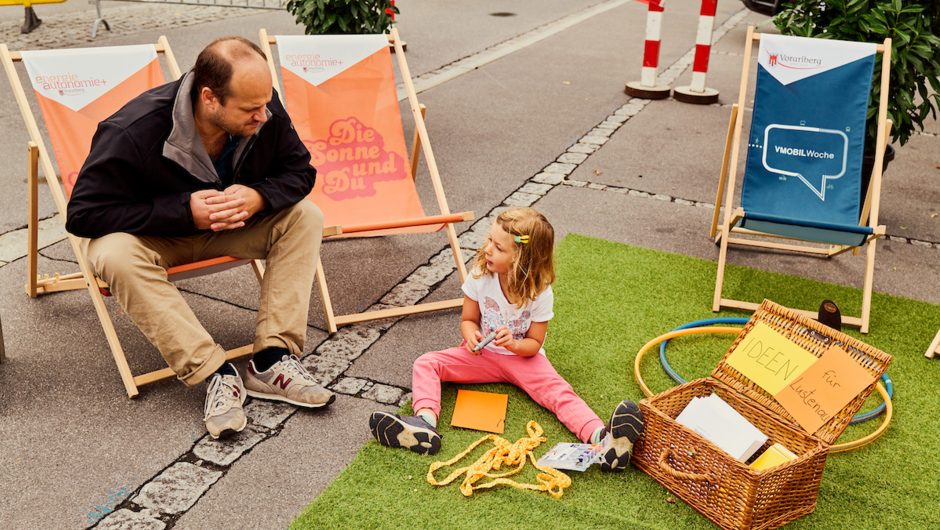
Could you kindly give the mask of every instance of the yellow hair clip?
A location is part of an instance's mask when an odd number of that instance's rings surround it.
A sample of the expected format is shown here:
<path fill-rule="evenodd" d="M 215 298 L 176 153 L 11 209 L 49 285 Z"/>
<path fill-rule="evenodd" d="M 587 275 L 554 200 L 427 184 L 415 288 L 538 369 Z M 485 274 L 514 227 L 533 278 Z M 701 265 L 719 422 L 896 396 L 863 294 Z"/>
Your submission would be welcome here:
<path fill-rule="evenodd" d="M 530 238 L 531 237 L 527 235 L 524 235 L 520 236 L 515 236 L 514 241 L 518 243 L 525 244 L 529 242 Z"/>

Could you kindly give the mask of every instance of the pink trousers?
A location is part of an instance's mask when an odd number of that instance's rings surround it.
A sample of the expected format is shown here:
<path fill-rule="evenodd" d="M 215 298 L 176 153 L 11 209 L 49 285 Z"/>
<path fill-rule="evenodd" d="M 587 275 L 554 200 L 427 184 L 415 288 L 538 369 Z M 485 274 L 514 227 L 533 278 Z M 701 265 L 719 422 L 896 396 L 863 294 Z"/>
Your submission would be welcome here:
<path fill-rule="evenodd" d="M 502 355 L 484 349 L 480 355 L 472 355 L 462 346 L 441 351 L 427 353 L 418 358 L 413 365 L 413 410 L 429 408 L 439 417 L 441 406 L 441 381 L 463 384 L 496 383 L 510 383 L 522 389 L 537 403 L 554 413 L 562 423 L 584 443 L 589 443 L 593 432 L 605 424 L 573 390 L 570 384 L 560 376 L 545 356 L 540 354 L 528 358 L 512 355 Z"/>

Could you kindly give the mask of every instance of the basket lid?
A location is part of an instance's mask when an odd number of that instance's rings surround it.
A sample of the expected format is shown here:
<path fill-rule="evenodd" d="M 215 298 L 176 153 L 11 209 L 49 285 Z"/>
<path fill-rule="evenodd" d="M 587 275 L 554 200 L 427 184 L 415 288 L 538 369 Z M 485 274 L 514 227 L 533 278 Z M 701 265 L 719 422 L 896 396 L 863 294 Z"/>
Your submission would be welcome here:
<path fill-rule="evenodd" d="M 803 429 L 791 414 L 766 390 L 726 363 L 729 357 L 758 323 L 763 323 L 793 343 L 810 352 L 818 358 L 833 346 L 838 346 L 851 356 L 861 367 L 874 376 L 875 380 L 838 413 L 812 434 L 830 445 L 840 436 L 875 387 L 877 381 L 885 372 L 892 359 L 890 355 L 790 309 L 783 307 L 768 300 L 764 300 L 711 374 L 715 378 L 756 402 L 774 415 L 798 429 Z"/>

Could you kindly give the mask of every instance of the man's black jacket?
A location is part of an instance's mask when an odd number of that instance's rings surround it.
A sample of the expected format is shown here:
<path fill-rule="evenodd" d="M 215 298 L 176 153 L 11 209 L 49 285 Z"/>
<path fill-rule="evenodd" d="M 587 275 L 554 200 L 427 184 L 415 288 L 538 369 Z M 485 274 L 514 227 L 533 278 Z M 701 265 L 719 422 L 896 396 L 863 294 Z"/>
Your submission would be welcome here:
<path fill-rule="evenodd" d="M 205 189 L 223 189 L 222 185 L 195 131 L 189 90 L 192 84 L 192 72 L 178 80 L 145 92 L 99 125 L 92 142 L 91 151 L 80 172 L 69 200 L 66 229 L 79 237 L 95 238 L 116 232 L 154 236 L 189 236 L 197 233 L 189 206 L 190 193 Z M 274 213 L 303 200 L 313 188 L 316 172 L 310 165 L 310 156 L 275 93 L 267 106 L 268 120 L 253 136 L 242 138 L 234 158 L 234 183 L 248 186 L 260 192 L 268 207 L 257 215 Z"/>

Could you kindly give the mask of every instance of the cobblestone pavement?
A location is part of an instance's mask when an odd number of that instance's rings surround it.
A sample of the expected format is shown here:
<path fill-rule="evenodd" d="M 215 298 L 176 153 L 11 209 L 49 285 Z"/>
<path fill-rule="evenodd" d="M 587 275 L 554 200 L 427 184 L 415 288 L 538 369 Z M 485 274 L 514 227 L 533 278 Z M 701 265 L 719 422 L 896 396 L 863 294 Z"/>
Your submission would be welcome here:
<path fill-rule="evenodd" d="M 102 23 L 98 28 L 98 36 L 124 36 L 162 28 L 179 28 L 204 23 L 244 17 L 258 14 L 259 10 L 221 7 L 209 7 L 172 4 L 142 4 L 102 8 L 102 15 L 110 27 L 110 31 L 105 29 Z M 27 34 L 21 34 L 22 21 L 10 21 L 0 22 L 0 42 L 6 43 L 11 50 L 22 50 L 69 47 L 95 42 L 91 35 L 98 12 L 90 7 L 85 11 L 41 16 L 42 26 Z"/>

